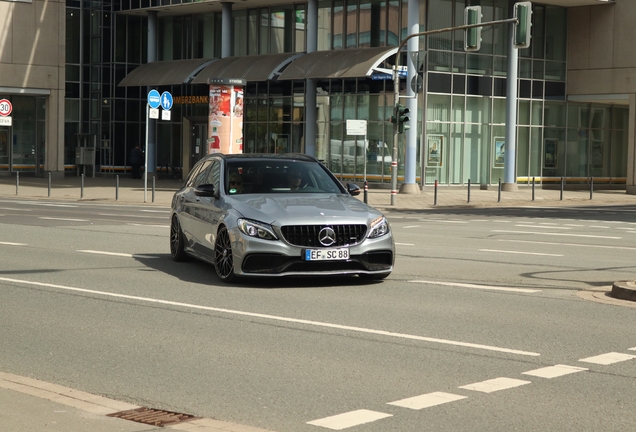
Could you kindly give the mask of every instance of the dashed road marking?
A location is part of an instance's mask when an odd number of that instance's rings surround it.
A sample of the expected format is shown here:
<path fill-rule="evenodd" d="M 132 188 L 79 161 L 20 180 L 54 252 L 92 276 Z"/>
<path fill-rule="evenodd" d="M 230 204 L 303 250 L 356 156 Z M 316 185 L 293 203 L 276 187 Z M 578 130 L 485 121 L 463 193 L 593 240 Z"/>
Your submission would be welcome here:
<path fill-rule="evenodd" d="M 468 398 L 465 396 L 442 392 L 434 392 L 432 393 L 425 394 L 388 403 L 389 405 L 393 405 L 415 410 L 418 410 Z"/>
<path fill-rule="evenodd" d="M 170 228 L 170 226 L 166 225 L 147 224 L 129 223 L 127 223 L 127 225 L 134 226 L 146 227 L 165 228 Z"/>
<path fill-rule="evenodd" d="M 412 280 L 408 282 L 415 283 L 420 283 L 436 285 L 451 286 L 469 288 L 489 290 L 500 291 L 513 292 L 530 293 L 534 293 L 541 292 L 541 290 L 537 289 L 516 288 L 495 286 L 472 284 L 463 283 L 445 282 L 438 281 L 416 280 Z"/>
<path fill-rule="evenodd" d="M 137 215 L 117 214 L 99 214 L 99 216 L 109 216 L 125 218 L 134 218 L 155 219 L 161 219 L 165 220 L 167 218 L 164 216 L 155 216 Z"/>
<path fill-rule="evenodd" d="M 340 430 L 363 424 L 372 422 L 392 416 L 391 414 L 384 413 L 363 409 L 353 411 L 308 422 L 307 424 L 318 426 L 334 430 Z"/>
<path fill-rule="evenodd" d="M 104 251 L 88 250 L 77 250 L 77 252 L 106 255 L 123 257 L 132 258 L 152 259 L 159 258 L 156 256 L 152 256 L 136 254 L 122 253 L 108 252 Z"/>
<path fill-rule="evenodd" d="M 548 256 L 561 257 L 564 255 L 560 254 L 538 253 L 529 252 L 513 251 L 499 250 L 483 249 L 479 249 L 479 251 L 488 252 L 506 253 L 517 254 L 535 255 L 542 256 Z"/>
<path fill-rule="evenodd" d="M 21 243 L 9 242 L 0 242 L 0 244 L 4 245 L 17 246 L 28 246 L 28 244 Z"/>
<path fill-rule="evenodd" d="M 568 246 L 583 247 L 598 248 L 611 249 L 632 250 L 636 250 L 636 247 L 616 246 L 602 245 L 580 244 L 565 243 L 549 242 L 535 241 L 521 240 L 499 239 L 497 241 L 506 242 L 520 243 L 541 244 L 547 245 Z"/>
<path fill-rule="evenodd" d="M 491 232 L 505 233 L 520 234 L 543 235 L 550 236 L 563 236 L 582 237 L 591 238 L 612 239 L 622 239 L 622 237 L 605 236 L 589 235 L 581 234 L 557 233 L 537 232 L 523 231 L 501 230 L 491 230 Z"/>
<path fill-rule="evenodd" d="M 414 228 L 418 228 L 421 226 L 406 226 L 402 228 L 406 229 Z"/>
<path fill-rule="evenodd" d="M 50 220 L 64 221 L 81 222 L 89 222 L 89 220 L 82 219 L 66 218 L 45 217 L 39 217 L 39 219 Z"/>
<path fill-rule="evenodd" d="M 410 243 L 396 243 L 398 242 L 394 243 L 397 245 L 410 246 L 414 246 L 414 244 Z"/>
<path fill-rule="evenodd" d="M 604 365 L 608 365 L 624 361 L 630 360 L 636 358 L 636 356 L 632 355 L 615 352 L 608 353 L 590 357 L 582 359 L 578 361 L 597 364 Z"/>
<path fill-rule="evenodd" d="M 517 387 L 532 383 L 529 381 L 521 380 L 503 377 L 499 377 L 501 378 L 497 378 L 463 386 L 460 386 L 459 388 L 487 393 L 490 393 L 498 391 Z"/>
<path fill-rule="evenodd" d="M 538 225 L 520 224 L 519 224 L 514 225 L 517 227 L 540 228 L 541 229 L 556 229 L 569 230 L 572 228 L 568 227 L 550 226 L 541 225 L 539 227 Z"/>
<path fill-rule="evenodd" d="M 566 375 L 579 372 L 589 370 L 586 368 L 584 368 L 566 365 L 556 365 L 554 366 L 546 367 L 525 372 L 521 374 L 545 378 L 549 379 Z"/>

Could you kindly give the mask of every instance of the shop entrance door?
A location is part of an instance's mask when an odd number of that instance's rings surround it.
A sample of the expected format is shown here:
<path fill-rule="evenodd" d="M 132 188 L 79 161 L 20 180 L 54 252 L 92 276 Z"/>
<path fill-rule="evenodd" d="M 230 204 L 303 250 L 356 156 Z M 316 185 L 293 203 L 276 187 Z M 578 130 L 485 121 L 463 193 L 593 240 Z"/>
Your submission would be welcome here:
<path fill-rule="evenodd" d="M 10 156 L 9 152 L 10 148 L 9 143 L 9 136 L 10 128 L 6 127 L 0 127 L 0 172 L 10 172 Z"/>
<path fill-rule="evenodd" d="M 190 167 L 193 167 L 201 158 L 207 154 L 207 122 L 200 123 L 193 123 L 193 134 L 191 144 L 191 149 L 190 153 L 191 157 L 191 163 Z"/>

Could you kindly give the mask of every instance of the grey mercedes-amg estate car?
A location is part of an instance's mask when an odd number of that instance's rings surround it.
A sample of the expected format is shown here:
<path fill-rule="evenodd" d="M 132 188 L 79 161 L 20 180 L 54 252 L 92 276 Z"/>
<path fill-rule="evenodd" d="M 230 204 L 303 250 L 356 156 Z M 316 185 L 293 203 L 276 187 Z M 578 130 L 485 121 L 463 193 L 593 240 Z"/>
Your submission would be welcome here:
<path fill-rule="evenodd" d="M 170 250 L 174 261 L 182 261 L 191 256 L 213 264 L 218 277 L 227 283 L 238 277 L 257 276 L 261 277 L 284 276 L 355 275 L 369 279 L 383 279 L 393 271 L 395 251 L 394 242 L 388 221 L 380 212 L 352 196 L 360 194 L 360 188 L 353 184 L 343 185 L 322 163 L 310 156 L 298 154 L 271 155 L 253 154 L 224 155 L 213 153 L 200 160 L 193 168 L 181 189 L 173 196 L 171 216 Z"/>

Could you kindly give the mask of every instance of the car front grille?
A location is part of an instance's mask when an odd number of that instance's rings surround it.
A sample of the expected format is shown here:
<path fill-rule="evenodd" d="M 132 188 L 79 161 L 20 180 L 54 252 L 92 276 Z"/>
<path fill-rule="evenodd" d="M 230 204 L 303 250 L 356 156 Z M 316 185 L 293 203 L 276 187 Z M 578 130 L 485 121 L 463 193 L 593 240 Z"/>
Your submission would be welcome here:
<path fill-rule="evenodd" d="M 321 248 L 326 247 L 319 242 L 319 234 L 323 228 L 329 227 L 333 229 L 336 235 L 335 243 L 327 247 L 339 247 L 357 244 L 363 240 L 366 234 L 367 226 L 360 224 L 354 225 L 320 225 L 298 226 L 285 226 L 281 227 L 282 234 L 286 241 L 295 246 Z"/>

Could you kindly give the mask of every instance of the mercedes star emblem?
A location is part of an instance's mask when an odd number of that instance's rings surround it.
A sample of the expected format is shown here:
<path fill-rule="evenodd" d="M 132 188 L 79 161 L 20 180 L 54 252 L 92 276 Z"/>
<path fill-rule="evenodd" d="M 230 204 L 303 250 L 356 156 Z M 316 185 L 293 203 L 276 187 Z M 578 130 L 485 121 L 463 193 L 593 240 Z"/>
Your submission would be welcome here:
<path fill-rule="evenodd" d="M 334 230 L 330 227 L 324 227 L 319 233 L 319 242 L 324 246 L 329 246 L 333 245 L 336 241 L 336 234 Z"/>

